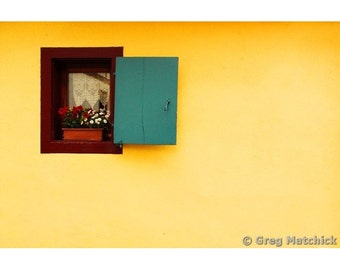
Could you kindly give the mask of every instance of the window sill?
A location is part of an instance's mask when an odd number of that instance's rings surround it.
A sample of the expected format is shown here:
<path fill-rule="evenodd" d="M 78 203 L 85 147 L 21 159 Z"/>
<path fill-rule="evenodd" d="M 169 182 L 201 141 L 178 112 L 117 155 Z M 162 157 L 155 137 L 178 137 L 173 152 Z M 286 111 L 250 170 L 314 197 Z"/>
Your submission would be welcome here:
<path fill-rule="evenodd" d="M 114 144 L 113 142 L 107 141 L 73 141 L 53 140 L 46 144 L 41 149 L 41 153 L 72 153 L 105 154 L 122 154 L 122 148 L 118 145 Z"/>

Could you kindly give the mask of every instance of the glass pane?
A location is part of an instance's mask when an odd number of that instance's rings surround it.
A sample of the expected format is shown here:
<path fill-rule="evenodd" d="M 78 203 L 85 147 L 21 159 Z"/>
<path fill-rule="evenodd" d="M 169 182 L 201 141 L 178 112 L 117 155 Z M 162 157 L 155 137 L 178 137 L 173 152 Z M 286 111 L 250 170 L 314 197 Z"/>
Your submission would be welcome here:
<path fill-rule="evenodd" d="M 110 73 L 68 73 L 68 106 L 77 106 L 81 105 L 85 108 L 91 108 L 95 109 L 104 108 L 109 110 L 110 106 Z"/>

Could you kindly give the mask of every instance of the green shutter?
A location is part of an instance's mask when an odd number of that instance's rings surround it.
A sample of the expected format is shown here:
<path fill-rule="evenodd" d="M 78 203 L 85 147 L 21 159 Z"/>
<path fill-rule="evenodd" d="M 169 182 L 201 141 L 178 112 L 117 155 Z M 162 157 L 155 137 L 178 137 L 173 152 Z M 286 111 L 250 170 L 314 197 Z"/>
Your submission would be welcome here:
<path fill-rule="evenodd" d="M 117 57 L 116 62 L 115 108 L 114 117 L 114 143 L 121 144 L 176 144 L 177 103 L 178 57 Z"/>

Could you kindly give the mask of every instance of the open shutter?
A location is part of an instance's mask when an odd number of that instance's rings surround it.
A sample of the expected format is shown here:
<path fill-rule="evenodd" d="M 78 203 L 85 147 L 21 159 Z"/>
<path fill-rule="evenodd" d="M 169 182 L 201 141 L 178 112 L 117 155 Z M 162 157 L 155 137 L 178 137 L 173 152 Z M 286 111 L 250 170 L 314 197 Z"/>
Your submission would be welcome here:
<path fill-rule="evenodd" d="M 116 64 L 115 106 L 114 119 L 114 143 L 121 144 L 176 144 L 177 103 L 178 57 L 116 57 Z"/>

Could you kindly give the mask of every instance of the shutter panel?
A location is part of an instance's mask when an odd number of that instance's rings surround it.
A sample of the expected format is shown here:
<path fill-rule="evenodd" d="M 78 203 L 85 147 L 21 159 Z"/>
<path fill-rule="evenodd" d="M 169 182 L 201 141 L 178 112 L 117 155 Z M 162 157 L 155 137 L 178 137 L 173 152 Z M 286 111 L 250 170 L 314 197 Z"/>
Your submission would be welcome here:
<path fill-rule="evenodd" d="M 177 104 L 178 59 L 177 57 L 117 57 L 116 62 L 115 106 L 114 119 L 114 143 L 121 144 L 176 144 Z"/>

